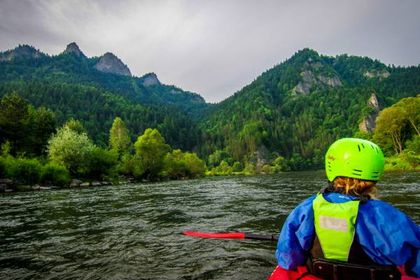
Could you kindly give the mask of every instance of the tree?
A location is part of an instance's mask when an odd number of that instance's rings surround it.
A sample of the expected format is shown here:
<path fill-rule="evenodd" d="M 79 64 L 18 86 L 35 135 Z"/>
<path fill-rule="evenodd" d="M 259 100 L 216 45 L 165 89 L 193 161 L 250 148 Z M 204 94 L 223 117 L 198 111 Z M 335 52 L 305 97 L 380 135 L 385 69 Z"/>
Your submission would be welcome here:
<path fill-rule="evenodd" d="M 392 143 L 392 146 L 396 154 L 402 153 L 404 140 L 403 137 L 403 133 L 405 117 L 404 111 L 400 108 L 396 107 L 390 107 L 381 111 L 376 121 L 376 125 L 374 137 L 373 136 L 374 141 L 385 146 L 390 143 Z"/>
<path fill-rule="evenodd" d="M 420 95 L 416 96 L 418 97 L 410 97 L 402 99 L 395 105 L 399 107 L 400 107 L 404 110 L 406 119 L 407 119 L 411 126 L 415 131 L 418 136 L 420 136 L 420 128 L 419 130 L 420 122 Z"/>
<path fill-rule="evenodd" d="M 0 143 L 10 142 L 11 146 L 11 153 L 15 155 L 20 153 L 21 154 L 40 155 L 44 152 L 44 148 L 49 138 L 55 129 L 55 115 L 49 110 L 43 107 L 36 109 L 17 94 L 15 93 L 4 96 L 0 103 Z"/>
<path fill-rule="evenodd" d="M 118 155 L 113 151 L 109 151 L 99 147 L 94 147 L 90 153 L 88 157 L 88 164 L 86 173 L 89 178 L 98 180 L 102 180 L 107 179 L 106 176 L 113 177 L 114 174 L 115 176 L 116 170 L 117 159 Z"/>
<path fill-rule="evenodd" d="M 420 120 L 420 112 L 418 108 L 420 108 L 420 96 L 414 97 L 401 99 L 400 101 L 392 106 L 381 111 L 376 121 L 376 127 L 373 138 L 377 142 L 386 148 L 391 146 L 396 154 L 400 154 L 403 150 L 406 141 L 414 137 L 414 135 L 420 136 L 419 132 Z"/>
<path fill-rule="evenodd" d="M 59 129 L 56 134 L 52 136 L 48 143 L 48 154 L 51 161 L 63 165 L 69 170 L 72 175 L 82 175 L 87 172 L 90 156 L 95 147 L 95 146 L 85 133 L 80 134 L 70 128 L 70 127 L 66 125 Z"/>
<path fill-rule="evenodd" d="M 168 153 L 165 157 L 164 164 L 164 168 L 163 175 L 167 176 L 173 179 L 177 179 L 182 178 L 191 177 L 193 178 L 203 176 L 206 169 L 205 163 L 194 153 L 190 153 L 188 152 L 184 153 L 178 149 Z"/>
<path fill-rule="evenodd" d="M 11 150 L 12 154 L 16 154 L 18 152 L 23 152 L 25 144 L 28 134 L 28 124 L 30 120 L 29 103 L 24 100 L 17 93 L 14 93 L 4 96 L 0 102 L 0 142 L 3 143 L 8 140 L 12 145 Z"/>
<path fill-rule="evenodd" d="M 32 129 L 31 137 L 28 137 L 30 141 L 28 149 L 37 155 L 41 155 L 45 152 L 44 149 L 48 142 L 48 140 L 54 132 L 56 123 L 55 117 L 54 113 L 50 110 L 43 107 L 41 107 L 36 110 L 30 110 L 31 114 L 31 121 L 32 125 L 30 125 L 31 131 Z"/>
<path fill-rule="evenodd" d="M 76 120 L 72 118 L 70 118 L 65 124 L 65 126 L 69 128 L 71 130 L 77 133 L 78 134 L 83 134 L 83 133 L 87 134 L 87 132 L 85 128 L 79 120 Z"/>
<path fill-rule="evenodd" d="M 191 153 L 187 152 L 188 153 L 184 153 L 184 160 L 187 167 L 189 177 L 199 177 L 203 176 L 206 170 L 206 166 L 204 161 L 199 158 L 195 153 Z"/>
<path fill-rule="evenodd" d="M 122 119 L 118 117 L 114 119 L 114 121 L 110 130 L 109 143 L 111 150 L 113 150 L 117 153 L 120 158 L 125 154 L 128 153 L 130 145 L 131 145 L 131 140 L 129 134 L 129 132 L 125 124 L 122 120 Z"/>
<path fill-rule="evenodd" d="M 161 135 L 157 129 L 147 128 L 143 135 L 139 136 L 135 144 L 134 144 L 136 152 L 134 161 L 136 166 L 134 172 L 136 177 L 140 177 L 150 179 L 152 180 L 157 178 L 159 173 L 162 169 L 164 165 L 164 158 L 167 153 L 171 150 L 170 146 L 165 143 L 165 139 Z"/>

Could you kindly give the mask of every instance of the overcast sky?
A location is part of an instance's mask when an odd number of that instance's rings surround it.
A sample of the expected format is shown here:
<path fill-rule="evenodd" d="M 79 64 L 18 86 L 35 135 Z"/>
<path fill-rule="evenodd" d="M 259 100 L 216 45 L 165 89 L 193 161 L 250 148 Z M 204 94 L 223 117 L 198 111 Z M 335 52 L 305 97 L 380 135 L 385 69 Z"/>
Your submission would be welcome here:
<path fill-rule="evenodd" d="M 134 76 L 141 76 L 149 72 L 155 72 L 162 83 L 175 85 L 183 89 L 199 93 L 209 102 L 219 102 L 251 82 L 264 71 L 292 56 L 297 51 L 306 47 L 312 48 L 322 54 L 336 55 L 345 53 L 376 58 L 387 64 L 404 65 L 420 65 L 420 0 L 206 0 L 145 0 L 121 1 L 105 0 L 99 1 L 78 0 L 58 1 L 0 0 L 0 51 L 15 48 L 19 44 L 29 44 L 48 54 L 57 54 L 63 51 L 67 44 L 74 41 L 88 57 L 99 56 L 109 51 L 118 56 L 130 69 Z"/>

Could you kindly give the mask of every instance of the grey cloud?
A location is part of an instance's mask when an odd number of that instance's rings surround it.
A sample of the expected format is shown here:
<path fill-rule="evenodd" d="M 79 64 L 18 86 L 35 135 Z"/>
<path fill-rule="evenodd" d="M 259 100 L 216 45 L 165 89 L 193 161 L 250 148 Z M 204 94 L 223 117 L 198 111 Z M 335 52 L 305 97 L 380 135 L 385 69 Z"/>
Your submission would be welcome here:
<path fill-rule="evenodd" d="M 282 0 L 263 0 L 259 1 L 243 0 L 197 0 L 103 1 L 58 1 L 48 0 L 20 1 L 0 0 L 0 50 L 10 49 L 20 43 L 29 43 L 46 52 L 53 54 L 61 52 L 69 42 L 76 41 L 87 56 L 97 56 L 111 50 L 126 63 L 134 74 L 140 76 L 147 72 L 156 72 L 162 82 L 200 93 L 208 102 L 220 101 L 250 82 L 263 71 L 288 58 L 296 51 L 305 47 L 310 47 L 324 54 L 334 55 L 344 53 L 369 56 L 390 64 L 411 65 L 420 63 L 420 20 L 418 16 L 420 2 L 416 0 L 395 1 L 391 0 L 354 0 L 350 1 L 322 0 L 300 0 L 296 1 Z"/>

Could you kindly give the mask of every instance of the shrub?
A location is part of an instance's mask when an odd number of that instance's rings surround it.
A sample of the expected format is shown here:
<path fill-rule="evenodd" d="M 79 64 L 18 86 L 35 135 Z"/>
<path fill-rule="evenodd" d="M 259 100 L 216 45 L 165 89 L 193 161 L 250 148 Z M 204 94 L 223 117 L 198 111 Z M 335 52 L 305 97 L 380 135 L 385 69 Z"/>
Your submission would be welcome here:
<path fill-rule="evenodd" d="M 88 156 L 87 173 L 87 177 L 94 179 L 101 180 L 108 176 L 114 176 L 116 172 L 116 167 L 118 155 L 116 152 L 106 150 L 99 147 L 94 147 Z"/>
<path fill-rule="evenodd" d="M 35 184 L 40 182 L 42 166 L 37 159 L 33 159 L 17 158 L 17 159 L 11 157 L 7 159 L 7 169 L 6 173 L 8 177 L 21 184 Z"/>
<path fill-rule="evenodd" d="M 42 167 L 41 179 L 40 181 L 45 184 L 52 184 L 60 186 L 63 186 L 69 183 L 70 179 L 70 175 L 68 170 L 65 167 L 55 163 L 51 162 Z"/>
<path fill-rule="evenodd" d="M 164 161 L 164 170 L 160 173 L 162 176 L 166 176 L 173 179 L 186 178 L 192 178 L 199 177 L 203 176 L 206 170 L 205 163 L 194 153 L 190 153 L 188 152 L 184 153 L 179 149 L 171 152 L 166 155 Z"/>

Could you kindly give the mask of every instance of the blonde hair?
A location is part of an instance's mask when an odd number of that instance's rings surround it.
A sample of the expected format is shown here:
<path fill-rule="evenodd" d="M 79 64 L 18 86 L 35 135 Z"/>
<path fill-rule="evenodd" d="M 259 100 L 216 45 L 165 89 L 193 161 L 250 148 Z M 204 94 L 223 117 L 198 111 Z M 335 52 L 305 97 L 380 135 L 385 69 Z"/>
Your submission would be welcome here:
<path fill-rule="evenodd" d="M 371 181 L 365 180 L 346 177 L 336 177 L 333 182 L 333 187 L 335 192 L 356 196 L 364 196 L 370 198 L 375 198 L 377 194 L 376 181 Z"/>

